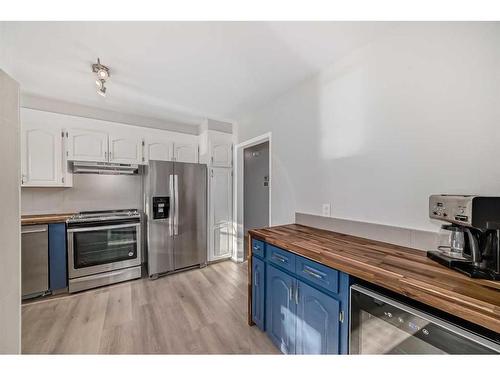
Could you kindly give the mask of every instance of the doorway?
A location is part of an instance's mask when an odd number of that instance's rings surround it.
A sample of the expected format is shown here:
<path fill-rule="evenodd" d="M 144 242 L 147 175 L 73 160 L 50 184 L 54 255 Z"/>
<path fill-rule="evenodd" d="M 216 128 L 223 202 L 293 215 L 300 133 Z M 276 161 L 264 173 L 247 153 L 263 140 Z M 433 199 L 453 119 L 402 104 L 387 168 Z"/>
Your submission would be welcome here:
<path fill-rule="evenodd" d="M 248 230 L 252 229 L 265 227 L 269 226 L 269 141 L 261 143 L 244 149 L 243 154 L 244 163 L 243 192 L 244 207 L 243 211 L 244 237 L 244 259 L 247 259 L 248 245 Z"/>

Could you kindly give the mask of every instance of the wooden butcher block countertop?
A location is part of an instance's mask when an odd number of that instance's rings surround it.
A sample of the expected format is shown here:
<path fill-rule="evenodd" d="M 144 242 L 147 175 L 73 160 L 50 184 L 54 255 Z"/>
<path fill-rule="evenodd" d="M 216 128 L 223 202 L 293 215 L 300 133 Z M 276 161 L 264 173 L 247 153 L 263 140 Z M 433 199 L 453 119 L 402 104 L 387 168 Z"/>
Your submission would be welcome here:
<path fill-rule="evenodd" d="M 500 282 L 473 279 L 445 267 L 427 258 L 424 252 L 417 250 L 381 242 L 299 225 L 293 224 L 249 231 L 251 237 L 258 239 L 344 272 L 361 279 L 383 287 L 461 318 L 500 333 Z"/>
<path fill-rule="evenodd" d="M 42 224 L 61 223 L 65 222 L 69 218 L 75 214 L 71 213 L 64 213 L 62 214 L 52 214 L 30 215 L 25 215 L 21 216 L 21 225 L 31 225 Z"/>

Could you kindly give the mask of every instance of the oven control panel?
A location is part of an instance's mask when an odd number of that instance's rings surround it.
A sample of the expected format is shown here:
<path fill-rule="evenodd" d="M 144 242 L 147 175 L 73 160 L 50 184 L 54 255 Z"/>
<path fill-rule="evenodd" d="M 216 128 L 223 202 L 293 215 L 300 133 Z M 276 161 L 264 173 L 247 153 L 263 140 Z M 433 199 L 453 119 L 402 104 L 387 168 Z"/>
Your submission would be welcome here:
<path fill-rule="evenodd" d="M 166 196 L 154 196 L 153 199 L 153 219 L 155 220 L 166 219 L 169 217 L 170 205 L 170 197 Z"/>

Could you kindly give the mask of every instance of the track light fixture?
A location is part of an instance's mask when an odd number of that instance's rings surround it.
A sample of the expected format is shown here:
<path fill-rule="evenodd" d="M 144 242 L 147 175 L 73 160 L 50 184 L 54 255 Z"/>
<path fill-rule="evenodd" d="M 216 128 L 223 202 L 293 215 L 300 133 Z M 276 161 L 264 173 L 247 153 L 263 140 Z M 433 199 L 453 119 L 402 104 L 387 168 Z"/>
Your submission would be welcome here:
<path fill-rule="evenodd" d="M 92 71 L 96 74 L 97 78 L 95 82 L 97 87 L 97 92 L 102 96 L 106 96 L 106 87 L 104 86 L 106 81 L 110 76 L 108 67 L 100 63 L 100 59 L 98 58 L 96 64 L 92 64 Z"/>

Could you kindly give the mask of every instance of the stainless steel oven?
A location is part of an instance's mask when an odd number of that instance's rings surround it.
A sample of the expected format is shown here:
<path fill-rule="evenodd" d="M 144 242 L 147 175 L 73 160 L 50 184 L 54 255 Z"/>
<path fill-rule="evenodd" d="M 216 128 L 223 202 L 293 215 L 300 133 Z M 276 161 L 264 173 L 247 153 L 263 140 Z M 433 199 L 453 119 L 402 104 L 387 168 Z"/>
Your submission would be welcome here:
<path fill-rule="evenodd" d="M 478 333 L 437 316 L 433 313 L 420 308 L 415 308 L 404 301 L 375 291 L 360 285 L 352 285 L 350 296 L 350 334 L 349 338 L 350 354 L 500 354 L 500 335 L 493 333 L 496 337 L 487 337 L 482 333 Z"/>
<path fill-rule="evenodd" d="M 67 227 L 69 291 L 74 292 L 139 277 L 141 276 L 141 225 L 140 214 L 135 210 L 83 212 L 68 220 Z"/>

